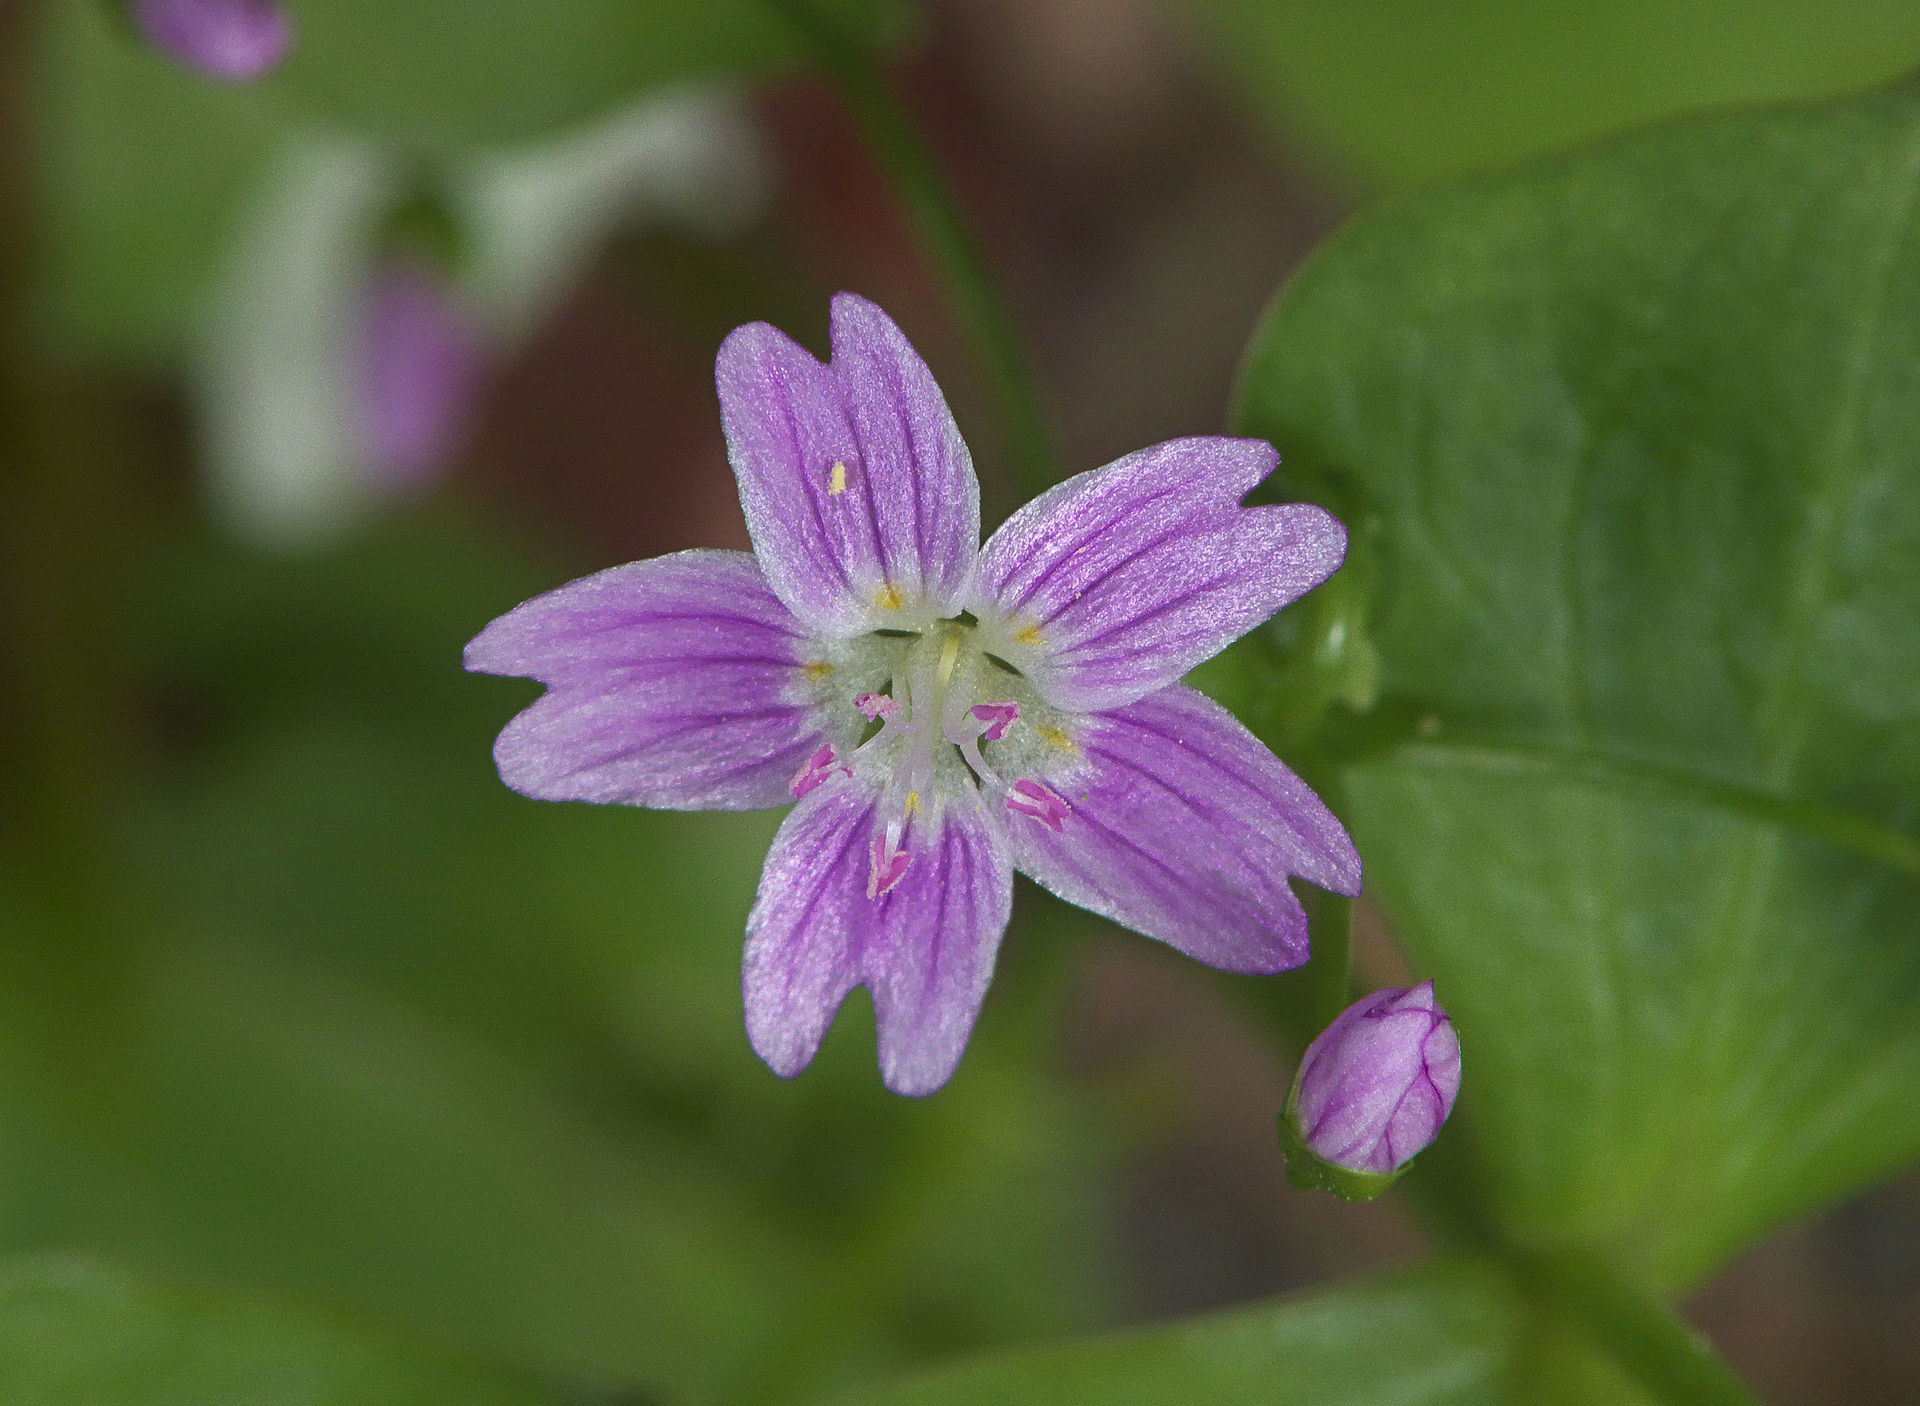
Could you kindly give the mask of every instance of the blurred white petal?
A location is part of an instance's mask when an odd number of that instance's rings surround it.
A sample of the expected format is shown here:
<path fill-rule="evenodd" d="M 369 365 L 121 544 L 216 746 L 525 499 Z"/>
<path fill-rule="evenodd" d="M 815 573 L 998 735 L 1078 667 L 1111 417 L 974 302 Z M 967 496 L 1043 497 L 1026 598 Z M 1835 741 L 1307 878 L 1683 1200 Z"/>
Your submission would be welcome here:
<path fill-rule="evenodd" d="M 742 96 L 730 90 L 686 90 L 650 100 L 607 121 L 556 142 L 493 154 L 473 163 L 460 187 L 457 212 L 476 235 L 466 284 L 487 324 L 508 336 L 523 336 L 552 310 L 607 236 L 618 226 L 673 226 L 711 237 L 725 236 L 745 224 L 763 205 L 770 182 L 767 150 Z"/>
<path fill-rule="evenodd" d="M 291 546 L 325 537 L 348 522 L 370 491 L 357 449 L 347 351 L 360 288 L 370 266 L 374 233 L 402 190 L 394 164 L 375 147 L 346 138 L 298 139 L 273 165 L 218 291 L 200 371 L 200 397 L 212 502 L 217 515 L 237 533 L 264 545 Z"/>
<path fill-rule="evenodd" d="M 420 480 L 375 472 L 358 422 L 366 397 L 355 354 L 360 311 L 386 257 L 379 239 L 399 204 L 410 196 L 398 158 L 353 137 L 309 134 L 291 142 L 274 163 L 236 240 L 209 320 L 198 380 L 211 494 L 217 516 L 236 533 L 267 547 L 296 547 L 325 541 L 397 486 L 417 487 Z M 671 224 L 714 237 L 739 227 L 762 206 L 768 184 L 766 151 L 738 94 L 703 89 L 659 97 L 557 141 L 479 156 L 450 172 L 444 198 L 466 241 L 453 289 L 495 358 L 539 328 L 617 226 Z"/>

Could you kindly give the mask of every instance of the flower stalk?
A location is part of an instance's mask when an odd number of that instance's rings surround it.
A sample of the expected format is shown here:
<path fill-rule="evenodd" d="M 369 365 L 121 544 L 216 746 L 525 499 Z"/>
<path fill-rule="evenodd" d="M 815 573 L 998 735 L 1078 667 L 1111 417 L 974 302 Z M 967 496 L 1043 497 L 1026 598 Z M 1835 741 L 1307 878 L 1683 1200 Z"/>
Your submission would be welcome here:
<path fill-rule="evenodd" d="M 1759 1406 L 1756 1399 L 1701 1334 L 1669 1308 L 1605 1264 L 1584 1256 L 1521 1259 L 1521 1285 L 1576 1331 L 1603 1350 L 1654 1400 L 1669 1406 Z"/>
<path fill-rule="evenodd" d="M 1004 301 L 997 291 L 986 260 L 934 158 L 909 115 L 894 96 L 867 46 L 844 30 L 808 0 L 764 0 L 806 43 L 860 125 L 916 229 L 986 372 L 998 406 L 1005 451 L 1018 484 L 1029 496 L 1043 491 L 1056 480 L 1044 417 L 1032 375 Z"/>

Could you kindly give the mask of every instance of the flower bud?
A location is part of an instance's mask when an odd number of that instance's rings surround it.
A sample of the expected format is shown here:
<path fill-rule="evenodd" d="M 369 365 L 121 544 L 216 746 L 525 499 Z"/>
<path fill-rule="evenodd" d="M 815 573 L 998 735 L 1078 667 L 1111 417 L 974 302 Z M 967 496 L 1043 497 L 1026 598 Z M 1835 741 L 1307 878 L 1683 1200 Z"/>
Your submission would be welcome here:
<path fill-rule="evenodd" d="M 292 25 L 286 13 L 274 0 L 131 0 L 130 13 L 135 26 L 148 41 L 184 65 L 211 79 L 227 82 L 249 82 L 264 76 L 282 61 L 292 39 Z"/>
<path fill-rule="evenodd" d="M 397 254 L 375 270 L 363 290 L 352 354 L 360 445 L 374 488 L 393 495 L 427 487 L 463 444 L 476 410 L 485 357 L 479 331 L 448 276 L 425 260 Z"/>
<path fill-rule="evenodd" d="M 1460 1082 L 1460 1047 L 1450 1020 L 1435 1000 L 1431 981 L 1411 990 L 1387 989 L 1371 993 L 1344 1012 L 1307 1049 L 1280 1122 L 1290 1179 L 1296 1186 L 1324 1188 L 1351 1200 L 1367 1200 L 1385 1190 L 1413 1156 L 1432 1142 L 1453 1106 Z"/>

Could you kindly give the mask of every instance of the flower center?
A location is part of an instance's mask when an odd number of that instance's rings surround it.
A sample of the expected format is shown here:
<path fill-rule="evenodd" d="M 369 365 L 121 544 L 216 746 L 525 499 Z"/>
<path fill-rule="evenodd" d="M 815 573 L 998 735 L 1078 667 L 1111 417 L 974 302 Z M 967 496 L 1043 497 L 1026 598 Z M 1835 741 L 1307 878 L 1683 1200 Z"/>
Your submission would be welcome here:
<path fill-rule="evenodd" d="M 835 674 L 872 685 L 850 696 L 841 690 L 829 705 L 829 731 L 842 736 L 858 736 L 842 709 L 856 711 L 871 734 L 844 753 L 830 743 L 817 750 L 794 777 L 792 792 L 801 797 L 842 771 L 863 779 L 879 791 L 867 896 L 877 898 L 896 887 L 907 871 L 917 834 L 925 834 L 953 797 L 985 790 L 1000 797 L 1007 813 L 1057 832 L 1063 828 L 1070 807 L 1038 777 L 1056 774 L 1077 755 L 1066 716 L 1043 702 L 1017 670 L 982 650 L 971 617 L 939 621 L 923 632 L 887 631 L 845 643 Z"/>

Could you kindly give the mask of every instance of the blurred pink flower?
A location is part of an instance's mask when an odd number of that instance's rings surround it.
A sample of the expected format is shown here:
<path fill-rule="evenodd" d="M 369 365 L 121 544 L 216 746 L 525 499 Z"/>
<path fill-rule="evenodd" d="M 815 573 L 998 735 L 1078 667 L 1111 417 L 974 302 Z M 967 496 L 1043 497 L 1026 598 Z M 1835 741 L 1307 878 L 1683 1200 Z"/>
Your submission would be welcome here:
<path fill-rule="evenodd" d="M 418 259 L 393 258 L 375 269 L 364 288 L 349 350 L 360 444 L 374 487 L 390 493 L 405 493 L 427 487 L 459 449 L 468 432 L 478 398 L 485 357 L 479 331 L 449 281 L 438 270 Z"/>
<path fill-rule="evenodd" d="M 273 0 L 131 0 L 132 21 L 151 43 L 201 75 L 224 82 L 249 82 L 261 78 L 280 64 L 292 42 L 292 23 L 284 10 Z"/>

